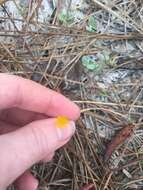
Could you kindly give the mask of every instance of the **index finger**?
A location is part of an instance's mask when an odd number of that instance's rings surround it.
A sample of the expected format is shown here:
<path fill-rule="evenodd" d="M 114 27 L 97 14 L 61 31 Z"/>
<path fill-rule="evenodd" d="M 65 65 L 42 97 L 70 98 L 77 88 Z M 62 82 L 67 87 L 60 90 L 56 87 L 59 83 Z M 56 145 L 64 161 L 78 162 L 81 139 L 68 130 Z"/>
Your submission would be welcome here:
<path fill-rule="evenodd" d="M 68 99 L 62 95 L 39 84 L 35 82 L 19 77 L 11 75 L 5 74 L 0 74 L 0 109 L 15 107 L 21 108 L 27 110 L 45 114 L 49 116 L 53 116 L 63 115 L 68 117 L 69 119 L 74 120 L 78 118 L 80 114 L 79 108 L 72 102 Z"/>

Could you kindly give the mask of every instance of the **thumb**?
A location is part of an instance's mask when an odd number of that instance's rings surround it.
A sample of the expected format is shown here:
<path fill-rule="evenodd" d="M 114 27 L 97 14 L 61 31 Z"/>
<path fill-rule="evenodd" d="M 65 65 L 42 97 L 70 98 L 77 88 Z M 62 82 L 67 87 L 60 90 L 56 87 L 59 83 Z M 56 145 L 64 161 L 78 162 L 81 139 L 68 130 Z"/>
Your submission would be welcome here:
<path fill-rule="evenodd" d="M 31 123 L 24 127 L 14 132 L 13 132 L 3 135 L 0 136 L 0 149 L 1 153 L 0 160 L 1 165 L 0 176 L 1 176 L 0 180 L 0 184 L 3 184 L 3 188 L 4 187 L 10 184 L 26 170 L 32 165 L 37 162 L 45 158 L 48 154 L 48 153 L 53 152 L 68 141 L 73 134 L 75 130 L 75 126 L 73 121 L 69 121 L 65 128 L 57 128 L 55 125 L 55 119 L 46 119 L 44 120 L 36 121 Z"/>

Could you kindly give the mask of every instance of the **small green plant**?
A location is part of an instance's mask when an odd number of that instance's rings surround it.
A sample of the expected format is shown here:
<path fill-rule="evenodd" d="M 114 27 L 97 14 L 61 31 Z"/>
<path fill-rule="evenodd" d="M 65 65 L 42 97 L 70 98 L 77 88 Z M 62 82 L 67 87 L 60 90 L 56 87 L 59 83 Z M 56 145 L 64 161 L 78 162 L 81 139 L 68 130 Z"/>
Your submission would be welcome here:
<path fill-rule="evenodd" d="M 97 53 L 97 57 L 100 63 L 104 64 L 105 65 L 112 66 L 110 67 L 115 67 L 116 66 L 115 59 L 114 58 L 110 56 L 110 52 L 104 50 L 101 52 Z"/>
<path fill-rule="evenodd" d="M 71 12 L 68 11 L 68 13 L 66 10 L 62 10 L 58 16 L 58 19 L 61 24 L 64 24 L 69 25 L 73 23 L 74 21 L 74 17 Z"/>
<path fill-rule="evenodd" d="M 110 57 L 108 52 L 104 51 L 97 53 L 97 57 L 101 63 L 102 62 L 104 64 L 108 64 L 110 60 Z"/>
<path fill-rule="evenodd" d="M 99 95 L 102 96 L 107 97 L 108 96 L 108 92 L 106 90 L 102 89 L 100 89 Z"/>
<path fill-rule="evenodd" d="M 86 25 L 86 30 L 89 32 L 95 32 L 96 30 L 96 26 L 97 26 L 95 18 L 92 16 L 91 15 L 88 19 L 87 26 Z"/>
<path fill-rule="evenodd" d="M 143 160 L 140 160 L 139 163 L 143 169 Z"/>
<path fill-rule="evenodd" d="M 91 71 L 96 71 L 96 73 L 98 73 L 103 70 L 104 67 L 108 65 L 109 66 L 115 67 L 113 66 L 117 65 L 115 64 L 115 60 L 114 59 L 110 57 L 110 52 L 104 50 L 100 52 L 99 52 L 95 55 L 94 56 L 88 55 L 82 57 L 81 62 L 82 60 L 82 65 L 86 68 Z"/>
<path fill-rule="evenodd" d="M 100 69 L 100 65 L 94 60 L 92 56 L 86 55 L 88 56 L 83 56 L 81 62 L 82 60 L 82 65 L 90 71 L 99 71 Z"/>

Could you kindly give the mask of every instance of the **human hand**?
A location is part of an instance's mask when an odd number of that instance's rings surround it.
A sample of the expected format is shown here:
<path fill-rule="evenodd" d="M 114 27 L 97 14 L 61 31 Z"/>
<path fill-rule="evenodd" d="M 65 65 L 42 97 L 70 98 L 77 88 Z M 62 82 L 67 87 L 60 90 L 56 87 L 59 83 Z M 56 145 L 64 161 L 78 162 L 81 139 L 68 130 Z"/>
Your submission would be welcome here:
<path fill-rule="evenodd" d="M 0 190 L 5 190 L 7 186 L 15 181 L 15 184 L 18 190 L 35 190 L 38 185 L 38 181 L 32 176 L 28 170 L 32 165 L 39 161 L 44 160 L 50 160 L 54 154 L 55 151 L 69 141 L 75 130 L 74 123 L 73 121 L 79 117 L 80 113 L 79 108 L 73 103 L 63 96 L 58 93 L 44 87 L 34 82 L 18 77 L 10 75 L 4 74 L 0 74 L 0 152 L 1 150 L 0 162 L 1 166 L 0 171 Z M 70 120 L 67 127 L 61 128 L 57 128 L 55 125 L 55 117 L 60 115 L 64 115 Z"/>

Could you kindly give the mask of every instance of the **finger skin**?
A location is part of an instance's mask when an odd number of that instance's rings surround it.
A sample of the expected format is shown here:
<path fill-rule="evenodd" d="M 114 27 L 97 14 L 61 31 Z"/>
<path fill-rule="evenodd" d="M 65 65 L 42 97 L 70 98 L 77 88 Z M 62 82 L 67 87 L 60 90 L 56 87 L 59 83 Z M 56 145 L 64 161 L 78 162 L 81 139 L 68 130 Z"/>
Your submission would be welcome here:
<path fill-rule="evenodd" d="M 3 134 L 10 133 L 8 132 L 17 131 L 15 130 L 19 129 L 19 127 L 14 125 L 11 125 L 2 121 L 0 121 L 0 127 L 1 125 L 0 130 L 0 135 Z M 41 160 L 44 162 L 46 162 L 51 161 L 55 153 L 56 152 L 50 152 L 52 153 L 48 153 L 44 159 Z M 59 146 L 63 146 L 62 145 L 67 143 L 69 141 L 67 140 L 64 142 L 60 142 L 57 147 L 57 150 Z"/>
<path fill-rule="evenodd" d="M 39 161 L 43 160 L 49 153 L 53 152 L 63 145 L 70 139 L 73 134 L 75 129 L 73 127 L 70 122 L 68 126 L 64 128 L 60 129 L 56 127 L 55 126 L 55 119 L 48 119 L 44 120 L 38 121 L 33 122 L 28 125 L 17 130 L 13 132 L 5 134 L 0 136 L 0 146 L 1 154 L 0 161 L 1 165 L 0 176 L 1 176 L 0 180 L 0 189 L 3 189 L 3 186 L 5 187 L 10 184 L 18 177 L 34 164 Z M 3 185 L 2 187 L 1 184 Z"/>
<path fill-rule="evenodd" d="M 55 154 L 55 152 L 53 152 L 49 153 L 44 159 L 41 160 L 44 162 L 48 162 L 52 160 Z"/>
<path fill-rule="evenodd" d="M 7 129 L 2 129 L 1 133 L 6 133 L 0 136 L 0 146 L 1 154 L 0 161 L 1 165 L 0 176 L 0 190 L 4 189 L 29 168 L 34 164 L 39 161 L 43 159 L 51 152 L 53 152 L 58 148 L 64 145 L 70 138 L 74 132 L 73 128 L 62 129 L 65 137 L 61 141 L 61 134 L 54 125 L 54 119 L 44 119 L 46 120 L 35 121 L 21 128 L 7 126 Z M 62 95 L 58 93 L 44 87 L 34 82 L 18 77 L 4 74 L 0 74 L 0 87 L 1 85 L 0 96 L 1 97 L 0 106 L 1 110 L 11 108 L 18 108 L 32 112 L 36 112 L 40 114 L 48 116 L 53 117 L 61 115 L 67 116 L 71 120 L 75 120 L 80 116 L 80 111 L 78 107 L 73 103 Z M 21 180 L 25 177 L 20 178 Z M 26 178 L 29 179 L 29 177 Z"/>
<path fill-rule="evenodd" d="M 19 126 L 13 125 L 10 124 L 2 121 L 0 121 L 0 135 L 5 134 L 10 132 L 15 131 L 19 128 Z"/>
<path fill-rule="evenodd" d="M 38 186 L 38 180 L 28 171 L 27 171 L 23 174 L 16 180 L 14 184 L 17 189 L 20 190 L 36 190 Z"/>
<path fill-rule="evenodd" d="M 29 111 L 20 109 L 18 108 L 8 108 L 10 109 L 0 110 L 0 119 L 5 122 L 8 123 L 12 124 L 13 125 L 22 126 L 26 125 L 31 122 L 37 120 L 45 119 L 48 117 L 45 115 L 34 112 Z"/>
<path fill-rule="evenodd" d="M 28 171 L 27 171 L 19 177 L 15 182 L 14 184 L 17 189 L 20 190 L 36 190 L 38 185 L 38 183 L 37 178 L 36 180 L 34 176 L 32 176 L 32 174 Z M 14 126 L 16 125 L 11 125 L 4 122 L 0 121 L 0 134 L 4 134 L 10 132 L 11 132 L 18 129 L 20 127 Z M 50 153 L 41 161 L 46 162 L 51 161 L 55 153 L 56 152 L 52 152 Z M 62 142 L 61 145 L 62 147 Z"/>
<path fill-rule="evenodd" d="M 14 107 L 17 107 L 23 109 L 40 113 L 45 114 L 49 116 L 56 117 L 54 116 L 62 115 L 67 116 L 70 120 L 75 120 L 79 117 L 80 113 L 79 108 L 72 102 L 68 99 L 64 97 L 64 96 L 41 85 L 35 82 L 19 77 L 11 75 L 5 74 L 0 74 L 0 88 L 1 86 L 0 95 L 1 99 L 0 104 L 0 108 L 3 109 Z"/>

